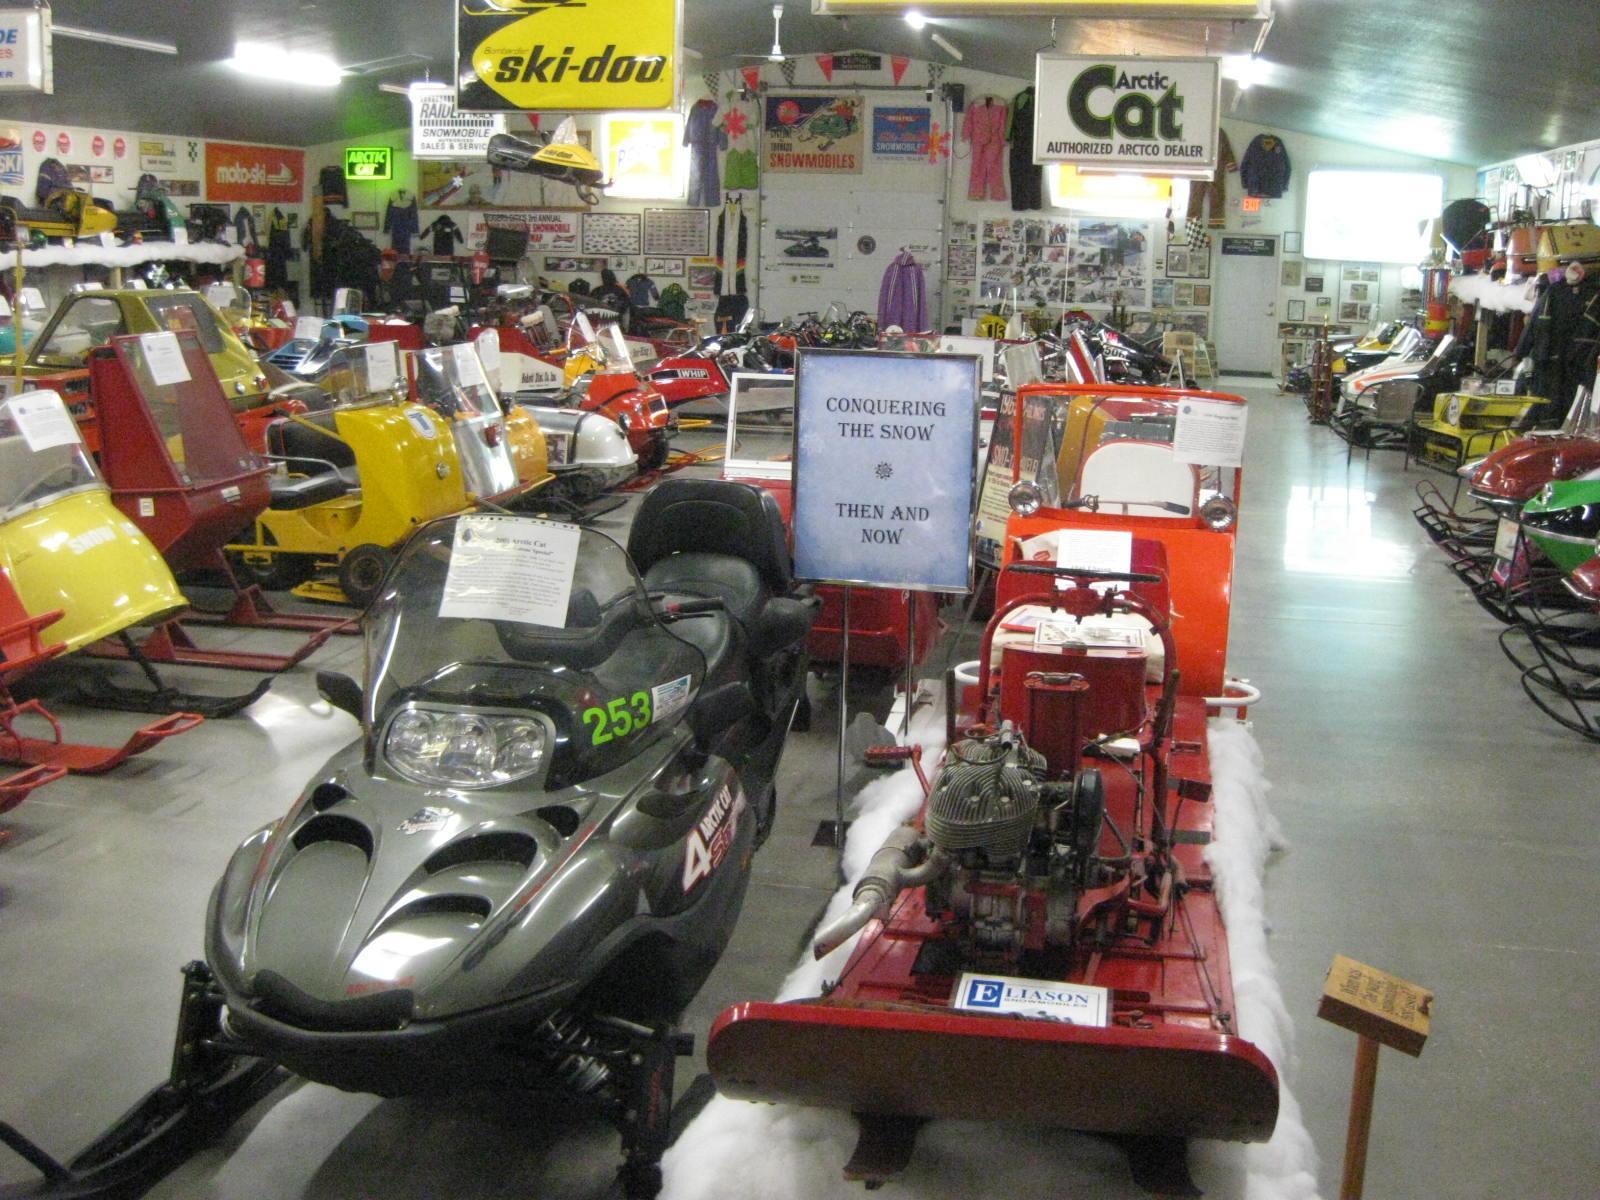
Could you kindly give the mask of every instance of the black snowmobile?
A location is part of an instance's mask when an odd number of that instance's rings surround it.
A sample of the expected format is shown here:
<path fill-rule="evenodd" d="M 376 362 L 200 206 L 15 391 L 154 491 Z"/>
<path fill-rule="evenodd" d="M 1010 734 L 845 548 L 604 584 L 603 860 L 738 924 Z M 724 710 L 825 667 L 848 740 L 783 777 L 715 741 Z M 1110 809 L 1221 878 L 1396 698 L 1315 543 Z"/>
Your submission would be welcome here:
<path fill-rule="evenodd" d="M 805 692 L 805 643 L 815 604 L 794 585 L 781 515 L 768 492 L 719 480 L 666 480 L 643 500 L 627 550 L 592 529 L 509 515 L 462 515 L 424 525 L 403 549 L 365 619 L 368 680 L 319 675 L 324 698 L 361 718 L 363 735 L 321 767 L 286 817 L 244 841 L 212 894 L 202 961 L 185 967 L 172 1074 L 101 1139 L 64 1166 L 6 1125 L 0 1137 L 39 1170 L 42 1180 L 0 1196 L 130 1196 L 144 1191 L 289 1075 L 386 1097 L 504 1086 L 580 1099 L 614 1122 L 623 1137 L 622 1193 L 654 1197 L 672 1108 L 674 1061 L 694 1043 L 673 1024 L 720 957 L 742 906 L 753 852 L 773 825 L 778 757 Z"/>

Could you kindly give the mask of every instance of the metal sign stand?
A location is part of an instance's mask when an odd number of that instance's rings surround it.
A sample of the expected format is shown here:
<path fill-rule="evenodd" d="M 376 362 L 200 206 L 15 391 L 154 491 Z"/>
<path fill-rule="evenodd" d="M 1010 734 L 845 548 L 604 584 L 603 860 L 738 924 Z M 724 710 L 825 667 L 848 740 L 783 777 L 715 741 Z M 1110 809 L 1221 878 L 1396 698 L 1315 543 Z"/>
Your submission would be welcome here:
<path fill-rule="evenodd" d="M 909 590 L 905 593 L 907 601 L 907 649 L 903 683 L 905 702 L 902 725 L 902 744 L 909 745 L 909 738 L 914 690 L 914 682 L 916 643 L 916 602 L 918 594 Z"/>
<path fill-rule="evenodd" d="M 845 843 L 845 802 L 844 798 L 845 748 L 848 719 L 848 692 L 850 672 L 851 587 L 847 583 L 843 587 L 842 610 L 842 652 L 839 697 L 839 714 L 836 771 L 836 814 L 834 840 L 842 872 L 842 856 Z"/>

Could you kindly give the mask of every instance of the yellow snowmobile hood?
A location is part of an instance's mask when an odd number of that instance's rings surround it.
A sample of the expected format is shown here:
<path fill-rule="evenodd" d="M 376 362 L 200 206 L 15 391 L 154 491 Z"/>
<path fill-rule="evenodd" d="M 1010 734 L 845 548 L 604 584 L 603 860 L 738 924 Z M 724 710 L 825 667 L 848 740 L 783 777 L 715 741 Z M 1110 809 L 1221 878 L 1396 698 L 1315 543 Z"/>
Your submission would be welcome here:
<path fill-rule="evenodd" d="M 44 632 L 47 642 L 65 642 L 70 652 L 135 625 L 151 622 L 186 606 L 187 602 L 161 555 L 136 526 L 113 506 L 108 490 L 96 486 L 62 496 L 0 525 L 0 559 L 30 616 L 61 609 L 65 615 Z"/>
<path fill-rule="evenodd" d="M 535 161 L 573 170 L 593 172 L 597 178 L 602 174 L 598 159 L 589 151 L 577 144 L 567 143 L 552 143 L 543 147 L 533 156 Z"/>

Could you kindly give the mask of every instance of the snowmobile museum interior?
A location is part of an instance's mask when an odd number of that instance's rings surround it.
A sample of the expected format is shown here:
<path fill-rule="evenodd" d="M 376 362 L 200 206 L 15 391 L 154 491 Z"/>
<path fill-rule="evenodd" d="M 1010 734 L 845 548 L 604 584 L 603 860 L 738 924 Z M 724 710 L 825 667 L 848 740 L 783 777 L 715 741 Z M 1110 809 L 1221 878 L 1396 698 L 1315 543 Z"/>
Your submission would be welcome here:
<path fill-rule="evenodd" d="M 1600 775 L 1600 29 L 1593 4 L 1323 0 L 367 0 L 0 1 L 0 1200 L 778 1200 L 1210 1197 L 1216 1200 L 1591 1200 L 1600 1193 L 1600 957 L 1592 943 Z"/>

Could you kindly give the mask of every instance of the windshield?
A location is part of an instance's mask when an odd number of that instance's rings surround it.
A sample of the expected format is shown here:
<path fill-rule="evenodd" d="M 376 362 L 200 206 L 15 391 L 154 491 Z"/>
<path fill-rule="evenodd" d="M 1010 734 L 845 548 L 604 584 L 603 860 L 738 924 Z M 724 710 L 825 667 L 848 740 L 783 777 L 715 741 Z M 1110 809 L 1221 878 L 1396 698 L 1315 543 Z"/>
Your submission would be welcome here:
<path fill-rule="evenodd" d="M 161 293 L 148 296 L 144 302 L 160 329 L 175 333 L 187 330 L 197 334 L 207 353 L 219 353 L 224 347 L 223 336 L 211 308 L 195 293 Z"/>
<path fill-rule="evenodd" d="M 398 345 L 392 341 L 343 346 L 333 351 L 329 358 L 326 371 L 320 381 L 321 389 L 332 396 L 334 407 L 345 408 L 392 400 L 401 377 Z"/>
<path fill-rule="evenodd" d="M 634 364 L 628 344 L 619 326 L 613 321 L 602 322 L 597 328 L 591 321 L 588 313 L 579 311 L 568 330 L 568 352 L 582 352 L 610 371 L 631 371 Z"/>
<path fill-rule="evenodd" d="M 403 550 L 367 620 L 366 726 L 380 743 L 397 716 L 417 708 L 436 713 L 469 709 L 539 715 L 553 732 L 549 771 L 556 787 L 608 772 L 679 721 L 704 678 L 705 662 L 699 651 L 674 635 L 660 622 L 623 548 L 603 534 L 579 526 L 510 515 L 466 515 L 434 522 L 415 535 Z"/>
<path fill-rule="evenodd" d="M 117 301 L 103 296 L 81 295 L 69 299 L 46 337 L 37 344 L 30 361 L 36 365 L 57 367 L 81 367 L 86 363 L 89 350 L 105 344 L 113 336 L 124 331 L 121 307 Z"/>
<path fill-rule="evenodd" d="M 249 450 L 233 419 L 228 400 L 197 334 L 189 332 L 178 334 L 157 333 L 119 337 L 112 342 L 157 429 L 180 480 L 186 484 L 226 481 L 264 466 L 261 459 Z"/>
<path fill-rule="evenodd" d="M 73 492 L 103 487 L 100 478 L 84 450 L 76 428 L 57 392 L 41 390 L 26 392 L 0 403 L 0 522 Z"/>
<path fill-rule="evenodd" d="M 499 406 L 473 343 L 462 343 L 412 352 L 417 401 L 448 417 L 499 414 Z"/>

